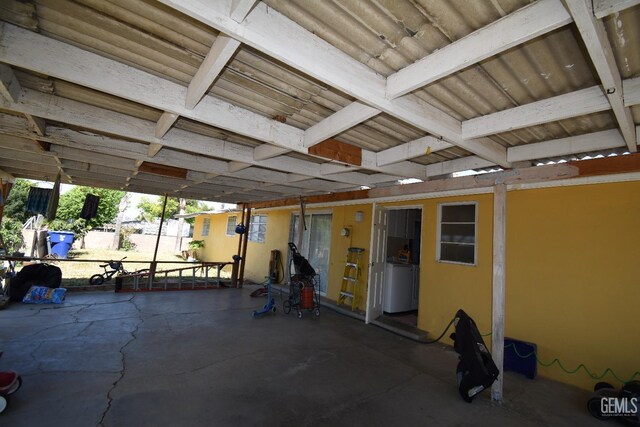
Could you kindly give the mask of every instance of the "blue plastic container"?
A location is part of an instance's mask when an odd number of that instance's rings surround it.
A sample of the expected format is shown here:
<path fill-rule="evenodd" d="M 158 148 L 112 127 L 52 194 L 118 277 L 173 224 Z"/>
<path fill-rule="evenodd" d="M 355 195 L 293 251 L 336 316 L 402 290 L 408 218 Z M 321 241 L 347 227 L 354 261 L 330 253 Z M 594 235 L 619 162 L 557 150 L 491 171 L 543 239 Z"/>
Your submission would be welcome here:
<path fill-rule="evenodd" d="M 60 258 L 66 259 L 68 253 L 72 246 L 74 239 L 75 234 L 73 232 L 63 231 L 48 231 L 49 240 L 51 245 L 51 253 L 56 255 Z"/>

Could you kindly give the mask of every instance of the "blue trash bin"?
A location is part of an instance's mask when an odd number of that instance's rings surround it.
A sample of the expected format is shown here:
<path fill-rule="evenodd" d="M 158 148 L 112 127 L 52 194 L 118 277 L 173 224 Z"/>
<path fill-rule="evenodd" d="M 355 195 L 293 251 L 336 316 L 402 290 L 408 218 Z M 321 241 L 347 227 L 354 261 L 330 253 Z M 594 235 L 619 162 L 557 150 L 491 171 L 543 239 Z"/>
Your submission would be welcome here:
<path fill-rule="evenodd" d="M 51 253 L 56 255 L 60 258 L 66 259 L 68 253 L 72 246 L 74 239 L 75 234 L 73 232 L 65 231 L 48 231 L 48 234 L 51 247 Z"/>

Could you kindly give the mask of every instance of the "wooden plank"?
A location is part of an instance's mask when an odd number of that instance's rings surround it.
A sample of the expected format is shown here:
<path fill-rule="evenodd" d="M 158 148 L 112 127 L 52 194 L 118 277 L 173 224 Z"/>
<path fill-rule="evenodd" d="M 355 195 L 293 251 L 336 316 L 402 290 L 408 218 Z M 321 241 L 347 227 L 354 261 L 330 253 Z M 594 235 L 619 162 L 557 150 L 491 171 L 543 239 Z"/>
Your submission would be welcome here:
<path fill-rule="evenodd" d="M 629 107 L 640 104 L 640 77 L 637 77 L 629 79 L 623 81 L 623 85 L 624 103 L 625 107 Z"/>
<path fill-rule="evenodd" d="M 323 120 L 307 129 L 304 134 L 304 139 L 303 146 L 310 147 L 341 133 L 364 121 L 380 113 L 380 110 L 368 106 L 357 101 L 355 101 Z"/>
<path fill-rule="evenodd" d="M 237 172 L 241 170 L 246 169 L 252 166 L 252 165 L 247 163 L 234 161 L 232 161 L 227 163 L 227 169 L 229 173 Z"/>
<path fill-rule="evenodd" d="M 617 13 L 626 9 L 634 6 L 640 4 L 640 0 L 593 0 L 594 15 L 596 18 L 601 19 L 611 14 Z"/>
<path fill-rule="evenodd" d="M 232 0 L 231 5 L 230 18 L 239 23 L 241 23 L 245 18 L 254 6 L 258 0 Z"/>
<path fill-rule="evenodd" d="M 620 133 L 617 129 L 610 130 L 541 142 L 511 147 L 508 150 L 508 161 L 514 162 L 554 157 L 602 150 L 625 146 L 625 142 Z"/>
<path fill-rule="evenodd" d="M 9 65 L 0 62 L 0 95 L 6 99 L 11 102 L 17 102 L 20 98 L 21 86 L 12 69 Z"/>
<path fill-rule="evenodd" d="M 624 106 L 622 79 L 603 22 L 593 17 L 593 5 L 591 0 L 566 0 L 566 5 L 574 20 L 597 72 L 622 134 L 631 153 L 637 151 L 634 119 L 629 108 Z"/>
<path fill-rule="evenodd" d="M 279 156 L 286 153 L 290 151 L 289 149 L 265 143 L 259 146 L 258 146 L 253 149 L 253 158 L 257 161 L 264 160 Z"/>
<path fill-rule="evenodd" d="M 240 46 L 240 42 L 222 33 L 220 33 L 216 38 L 210 50 L 188 86 L 185 104 L 186 108 L 193 109 L 200 101 Z"/>
<path fill-rule="evenodd" d="M 165 111 L 161 116 L 156 125 L 154 134 L 156 138 L 162 139 L 176 121 L 180 115 Z"/>
<path fill-rule="evenodd" d="M 387 77 L 386 91 L 387 96 L 391 99 L 404 95 L 416 89 L 427 85 L 488 58 L 570 23 L 572 19 L 565 9 L 560 0 L 540 0 L 508 15 L 436 51 L 424 58 Z"/>
<path fill-rule="evenodd" d="M 25 116 L 32 128 L 38 135 L 42 137 L 46 135 L 46 121 L 43 119 L 39 117 L 34 116 L 30 114 L 25 114 Z"/>
<path fill-rule="evenodd" d="M 477 156 L 469 156 L 448 161 L 431 164 L 426 167 L 426 172 L 428 177 L 451 174 L 457 172 L 469 170 L 480 169 L 496 165 L 492 162 L 488 161 Z"/>
<path fill-rule="evenodd" d="M 362 163 L 362 148 L 333 139 L 328 139 L 309 148 L 309 154 L 316 155 L 321 157 L 346 163 L 351 165 L 360 166 Z"/>
<path fill-rule="evenodd" d="M 338 89 L 362 102 L 435 136 L 441 137 L 475 154 L 507 167 L 506 150 L 498 144 L 488 144 L 482 141 L 466 140 L 460 137 L 461 122 L 438 109 L 412 96 L 407 96 L 393 100 L 386 99 L 386 79 L 367 66 L 338 49 L 261 2 L 251 11 L 251 19 L 239 24 L 230 18 L 228 12 L 222 2 L 210 2 L 205 5 L 199 0 L 161 0 L 161 2 L 225 33 L 288 65 Z M 275 145 L 286 146 L 282 142 Z"/>
<path fill-rule="evenodd" d="M 454 145 L 440 139 L 430 136 L 426 136 L 382 151 L 377 153 L 376 157 L 377 163 L 380 166 L 390 165 L 402 161 L 426 155 L 430 153 L 450 148 Z"/>
<path fill-rule="evenodd" d="M 499 184 L 494 187 L 493 241 L 493 274 L 492 297 L 492 357 L 500 373 L 498 377 L 491 387 L 491 396 L 494 401 L 501 402 L 503 394 L 503 380 L 504 372 L 503 368 L 504 350 L 505 299 L 506 280 L 506 205 L 507 193 L 505 184 Z"/>
<path fill-rule="evenodd" d="M 462 125 L 462 137 L 467 138 L 476 138 L 532 126 L 548 122 L 556 121 L 593 113 L 610 109 L 610 105 L 605 95 L 599 85 L 589 88 L 531 103 L 499 112 L 464 121 Z"/>
<path fill-rule="evenodd" d="M 581 176 L 592 176 L 638 172 L 640 171 L 640 154 L 633 154 L 631 155 L 625 155 L 587 160 L 566 162 L 567 164 L 577 167 Z"/>
<path fill-rule="evenodd" d="M 138 168 L 139 172 L 144 172 L 157 175 L 186 179 L 187 175 L 187 169 L 171 166 L 148 162 L 144 162 Z"/>

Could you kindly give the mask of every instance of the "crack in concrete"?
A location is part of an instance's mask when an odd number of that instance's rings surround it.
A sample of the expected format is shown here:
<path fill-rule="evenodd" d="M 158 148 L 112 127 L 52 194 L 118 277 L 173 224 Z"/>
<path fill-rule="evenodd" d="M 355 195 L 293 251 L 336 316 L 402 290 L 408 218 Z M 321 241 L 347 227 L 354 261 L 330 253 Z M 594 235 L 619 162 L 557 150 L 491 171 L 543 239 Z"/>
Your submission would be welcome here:
<path fill-rule="evenodd" d="M 262 350 L 258 351 L 254 351 L 243 353 L 233 355 L 225 358 L 217 360 L 195 368 L 191 369 L 187 371 L 178 372 L 174 374 L 175 376 L 194 373 L 201 370 L 223 363 L 230 360 L 236 359 L 240 357 L 249 356 L 255 354 L 262 353 L 265 351 Z"/>
<path fill-rule="evenodd" d="M 99 421 L 96 427 L 105 427 L 105 419 L 112 406 L 113 399 L 112 394 L 121 380 L 125 377 L 126 369 L 126 357 L 125 350 L 131 343 L 137 339 L 137 333 L 140 327 L 145 321 L 142 315 L 142 313 L 138 305 L 134 301 L 135 293 L 127 302 L 131 303 L 136 309 L 138 313 L 138 318 L 140 321 L 131 333 L 131 339 L 126 342 L 119 350 L 121 357 L 122 368 L 119 372 L 119 377 L 113 382 L 111 387 L 107 393 L 107 406 L 103 412 Z"/>

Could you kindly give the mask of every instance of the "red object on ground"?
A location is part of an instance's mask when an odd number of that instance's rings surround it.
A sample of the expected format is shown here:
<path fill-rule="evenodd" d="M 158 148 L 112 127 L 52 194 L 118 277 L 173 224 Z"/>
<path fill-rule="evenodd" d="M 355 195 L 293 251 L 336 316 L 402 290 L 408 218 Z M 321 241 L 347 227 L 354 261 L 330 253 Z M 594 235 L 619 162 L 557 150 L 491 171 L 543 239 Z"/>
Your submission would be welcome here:
<path fill-rule="evenodd" d="M 313 301 L 314 294 L 314 290 L 312 286 L 306 286 L 302 288 L 301 293 L 301 308 L 306 309 L 312 308 L 314 304 Z"/>

